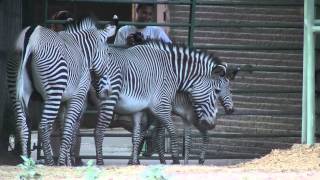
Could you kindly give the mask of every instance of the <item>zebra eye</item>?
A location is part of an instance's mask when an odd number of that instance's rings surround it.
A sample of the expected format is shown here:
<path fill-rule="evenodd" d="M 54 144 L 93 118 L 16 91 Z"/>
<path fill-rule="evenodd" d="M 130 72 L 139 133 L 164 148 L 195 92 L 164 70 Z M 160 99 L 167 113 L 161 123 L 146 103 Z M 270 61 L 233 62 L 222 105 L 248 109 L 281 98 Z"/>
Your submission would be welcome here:
<path fill-rule="evenodd" d="M 221 92 L 221 89 L 215 89 L 215 93 L 218 94 Z"/>

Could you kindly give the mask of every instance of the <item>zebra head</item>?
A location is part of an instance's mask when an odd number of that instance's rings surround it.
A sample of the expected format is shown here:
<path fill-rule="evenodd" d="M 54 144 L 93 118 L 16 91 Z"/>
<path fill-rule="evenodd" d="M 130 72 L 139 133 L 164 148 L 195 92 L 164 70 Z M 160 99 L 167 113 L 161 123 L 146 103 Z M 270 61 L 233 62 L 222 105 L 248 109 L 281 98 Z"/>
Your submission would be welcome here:
<path fill-rule="evenodd" d="M 234 111 L 234 104 L 232 99 L 232 95 L 230 85 L 230 80 L 234 79 L 236 75 L 240 68 L 236 68 L 236 69 L 228 67 L 225 74 L 220 72 L 215 76 L 211 78 L 202 78 L 199 83 L 195 83 L 191 93 L 192 95 L 192 101 L 195 108 L 195 111 L 198 117 L 198 121 L 196 124 L 197 127 L 204 130 L 209 130 L 214 128 L 216 124 L 217 120 L 216 115 L 218 111 L 217 104 L 215 103 L 219 100 L 224 109 L 226 114 L 232 114 Z"/>
<path fill-rule="evenodd" d="M 227 64 L 223 64 L 225 65 L 224 73 L 219 73 L 219 75 L 215 74 L 213 77 L 215 80 L 215 86 L 214 84 L 216 94 L 217 94 L 219 100 L 224 109 L 226 114 L 232 114 L 234 111 L 232 96 L 232 94 L 230 88 L 230 80 L 233 80 L 240 69 L 240 67 L 239 66 L 233 67 L 235 66 L 227 66 Z"/>
<path fill-rule="evenodd" d="M 193 106 L 198 118 L 197 126 L 202 129 L 205 130 L 213 129 L 215 127 L 216 123 L 216 115 L 218 110 L 216 102 L 217 102 L 217 95 L 215 91 L 215 80 L 210 78 L 202 78 L 202 79 L 194 84 L 190 90 L 189 93 L 191 96 Z"/>
<path fill-rule="evenodd" d="M 224 108 L 226 114 L 232 114 L 234 111 L 232 96 L 232 94 L 230 88 L 230 80 L 236 79 L 235 78 L 236 74 L 240 71 L 240 67 L 238 66 L 231 66 L 227 67 L 225 76 L 218 76 L 220 77 L 216 80 L 217 84 L 216 93 L 217 94 L 221 104 Z"/>
<path fill-rule="evenodd" d="M 230 82 L 226 75 L 215 80 L 215 92 L 217 95 L 220 102 L 224 109 L 226 114 L 231 114 L 234 112 L 234 108 L 233 104 L 232 95 L 230 88 Z"/>

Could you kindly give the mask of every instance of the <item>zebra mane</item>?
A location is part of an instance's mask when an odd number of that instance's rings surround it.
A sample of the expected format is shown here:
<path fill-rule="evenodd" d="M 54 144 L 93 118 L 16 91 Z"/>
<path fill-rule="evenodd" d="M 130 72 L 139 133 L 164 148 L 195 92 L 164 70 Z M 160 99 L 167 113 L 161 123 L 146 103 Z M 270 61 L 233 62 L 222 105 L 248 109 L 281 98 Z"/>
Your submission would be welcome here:
<path fill-rule="evenodd" d="M 184 53 L 187 49 L 189 52 L 189 54 L 194 53 L 196 56 L 196 54 L 200 55 L 198 56 L 203 55 L 203 57 L 208 57 L 208 59 L 212 59 L 215 63 L 216 64 L 221 64 L 222 62 L 219 57 L 215 56 L 214 53 L 210 53 L 206 50 L 200 50 L 195 48 L 189 47 L 186 44 L 182 43 L 183 44 L 175 43 L 171 43 L 165 42 L 161 40 L 155 39 L 148 39 L 143 42 L 144 45 L 150 45 L 154 47 L 154 46 L 159 47 L 164 47 L 167 49 L 173 50 L 174 49 L 182 49 Z"/>
<path fill-rule="evenodd" d="M 90 16 L 88 17 L 83 18 L 78 21 L 68 21 L 65 26 L 65 31 L 70 33 L 75 32 L 91 30 L 97 30 L 96 21 L 97 20 L 93 17 Z"/>

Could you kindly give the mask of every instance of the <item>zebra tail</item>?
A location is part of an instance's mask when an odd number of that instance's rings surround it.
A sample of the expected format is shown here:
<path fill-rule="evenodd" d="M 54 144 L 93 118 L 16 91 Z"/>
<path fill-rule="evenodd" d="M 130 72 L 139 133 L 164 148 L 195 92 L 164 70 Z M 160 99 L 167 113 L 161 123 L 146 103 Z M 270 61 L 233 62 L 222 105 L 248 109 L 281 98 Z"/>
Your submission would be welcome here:
<path fill-rule="evenodd" d="M 26 67 L 27 61 L 32 51 L 29 43 L 30 37 L 32 34 L 35 28 L 30 26 L 26 28 L 21 32 L 17 42 L 16 47 L 18 51 L 21 51 L 21 59 L 19 68 L 17 76 L 16 95 L 16 99 L 20 102 L 22 102 L 22 108 L 25 109 L 27 108 L 27 105 L 23 98 L 24 92 L 24 75 L 26 75 L 27 74 L 23 72 L 26 71 Z"/>

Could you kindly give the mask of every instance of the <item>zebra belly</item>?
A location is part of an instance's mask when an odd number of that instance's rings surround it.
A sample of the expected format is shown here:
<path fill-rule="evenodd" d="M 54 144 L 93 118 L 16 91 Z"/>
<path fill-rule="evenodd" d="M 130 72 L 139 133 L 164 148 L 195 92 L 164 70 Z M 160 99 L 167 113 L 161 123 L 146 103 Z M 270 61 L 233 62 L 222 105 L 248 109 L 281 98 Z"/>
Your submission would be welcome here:
<path fill-rule="evenodd" d="M 143 100 L 134 98 L 135 97 L 131 97 L 124 95 L 120 95 L 119 100 L 116 107 L 116 112 L 120 114 L 130 114 L 141 111 L 147 108 L 149 103 L 149 101 L 144 99 Z"/>

